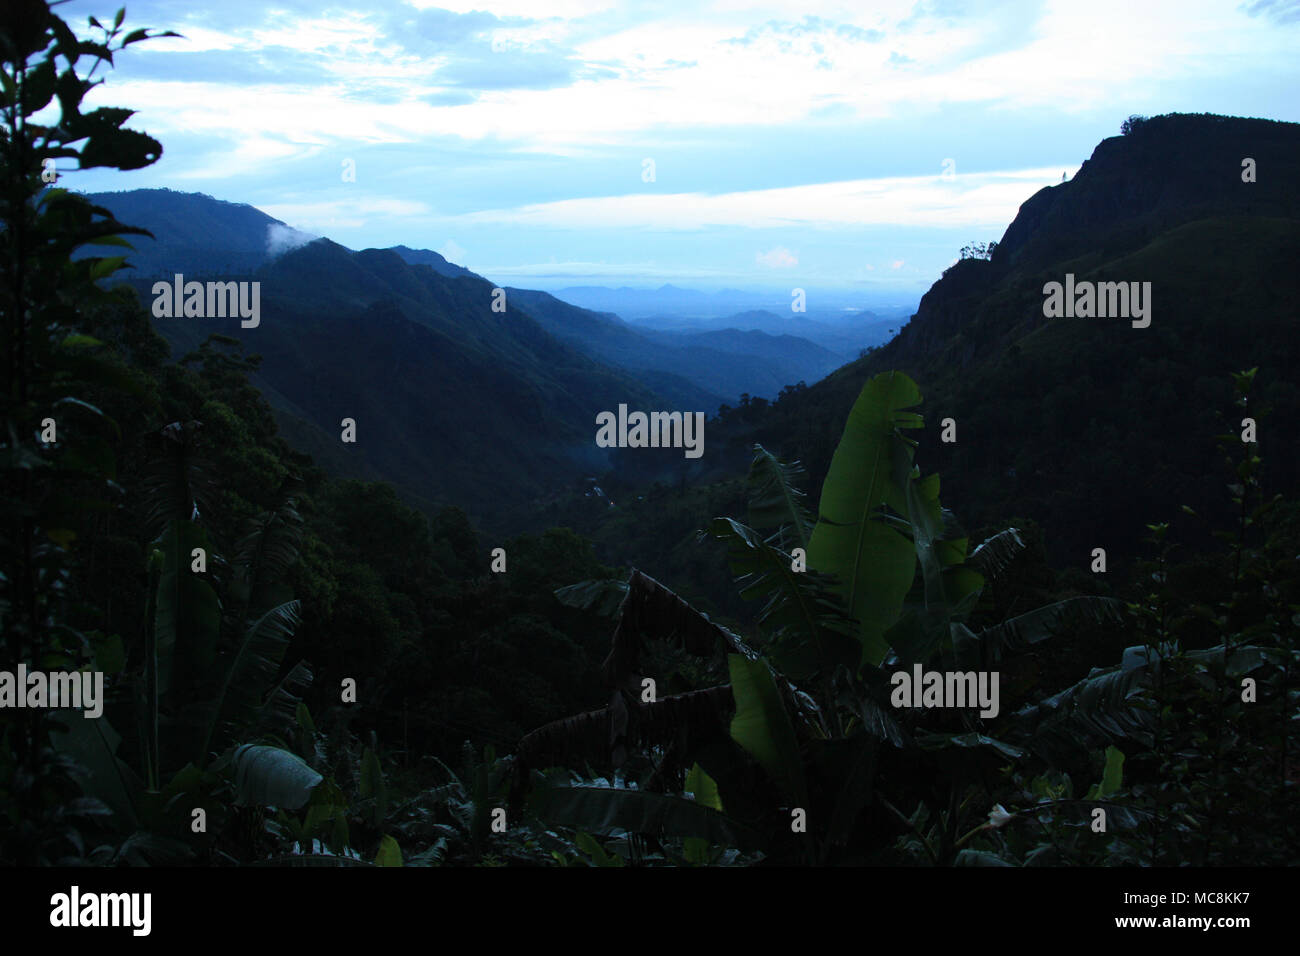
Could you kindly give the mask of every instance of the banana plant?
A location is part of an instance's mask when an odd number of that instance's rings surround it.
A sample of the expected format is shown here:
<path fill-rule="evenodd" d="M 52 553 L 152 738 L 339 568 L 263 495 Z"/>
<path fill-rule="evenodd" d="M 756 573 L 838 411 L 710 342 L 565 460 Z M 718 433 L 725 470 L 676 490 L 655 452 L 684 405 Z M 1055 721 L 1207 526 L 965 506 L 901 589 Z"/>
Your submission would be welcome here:
<path fill-rule="evenodd" d="M 180 784 L 198 802 L 217 805 L 216 791 L 226 787 L 242 802 L 293 808 L 302 806 L 321 777 L 286 747 L 268 746 L 257 738 L 292 731 L 301 693 L 311 682 L 311 669 L 301 661 L 280 677 L 281 665 L 299 619 L 299 601 L 285 598 L 283 576 L 296 559 L 301 521 L 291 494 L 286 493 L 277 507 L 250 522 L 228 565 L 216 551 L 201 521 L 201 490 L 207 483 L 196 452 L 201 422 L 177 422 L 157 433 L 162 460 L 148 488 L 148 522 L 161 527 L 148 563 L 151 586 L 144 633 L 142 674 L 136 693 L 139 773 L 116 753 L 121 738 L 104 717 L 94 721 L 71 719 L 63 745 L 92 760 L 97 785 L 112 796 L 118 830 L 154 827 L 176 830 L 175 821 L 163 820 Z"/>
<path fill-rule="evenodd" d="M 618 622 L 604 670 L 612 695 L 608 707 L 541 727 L 519 743 L 520 767 L 622 763 L 632 751 L 660 754 L 660 768 L 699 766 L 716 782 L 733 846 L 745 830 L 764 833 L 763 851 L 782 858 L 827 862 L 844 856 L 854 842 L 870 847 L 882 842 L 868 831 L 916 825 L 918 812 L 937 822 L 945 836 L 928 850 L 934 862 L 954 862 L 965 789 L 994 762 L 1025 759 L 1042 751 L 1033 728 L 1005 715 L 997 722 L 1016 742 L 1001 739 L 971 713 L 939 724 L 928 715 L 894 709 L 888 699 L 889 670 L 914 664 L 983 669 L 1050 638 L 1066 625 L 1122 625 L 1122 604 L 1102 598 L 1077 598 L 1039 609 L 977 632 L 968 625 L 987 580 L 1003 573 L 1024 543 L 1014 528 L 1003 531 L 971 552 L 955 520 L 940 504 L 938 476 L 922 477 L 913 460 L 917 443 L 903 434 L 922 427 L 919 388 L 896 371 L 868 380 L 853 408 L 824 485 L 815 524 L 795 484 L 802 471 L 757 446 L 749 477 L 749 526 L 732 518 L 715 518 L 704 535 L 724 542 L 742 595 L 761 601 L 753 646 L 636 570 L 622 589 L 591 581 L 556 593 L 574 606 L 607 607 L 621 591 Z M 636 699 L 643 642 L 651 637 L 668 641 L 697 656 L 725 660 L 729 683 L 650 701 Z M 639 790 L 585 794 L 587 806 L 568 821 L 588 825 L 614 819 L 663 836 L 665 820 L 643 809 L 639 816 L 626 816 L 617 808 L 645 795 Z M 1140 724 L 1131 694 L 1082 693 L 1071 715 L 1123 711 L 1124 718 L 1097 719 L 1121 738 Z M 878 788 L 882 777 L 936 805 L 907 816 Z M 719 838 L 702 816 L 691 838 Z M 935 794 L 935 779 L 947 781 L 946 792 Z"/>

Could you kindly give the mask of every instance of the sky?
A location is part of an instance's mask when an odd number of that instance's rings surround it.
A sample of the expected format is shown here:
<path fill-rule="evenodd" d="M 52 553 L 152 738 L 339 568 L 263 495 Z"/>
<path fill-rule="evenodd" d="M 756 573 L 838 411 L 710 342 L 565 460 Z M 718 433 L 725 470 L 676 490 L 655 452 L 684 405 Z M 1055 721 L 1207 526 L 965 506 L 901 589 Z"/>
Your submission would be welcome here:
<path fill-rule="evenodd" d="M 71 172 L 63 184 L 89 192 L 164 186 L 250 204 L 310 235 L 323 235 L 354 249 L 398 245 L 428 248 L 499 283 L 552 290 L 577 285 L 840 290 L 873 302 L 916 300 L 969 242 L 999 239 L 1025 199 L 1071 175 L 1129 114 L 1208 112 L 1300 122 L 1300 0 L 1085 0 L 804 0 L 773 4 L 699 0 L 650 4 L 595 0 L 381 0 L 339 6 L 308 0 L 148 1 L 129 4 L 124 28 L 173 29 L 185 38 L 151 40 L 128 47 L 86 106 L 121 105 L 138 111 L 129 124 L 162 140 L 164 156 L 147 170 Z M 73 0 L 57 9 L 85 38 L 91 14 L 110 23 L 116 5 Z"/>

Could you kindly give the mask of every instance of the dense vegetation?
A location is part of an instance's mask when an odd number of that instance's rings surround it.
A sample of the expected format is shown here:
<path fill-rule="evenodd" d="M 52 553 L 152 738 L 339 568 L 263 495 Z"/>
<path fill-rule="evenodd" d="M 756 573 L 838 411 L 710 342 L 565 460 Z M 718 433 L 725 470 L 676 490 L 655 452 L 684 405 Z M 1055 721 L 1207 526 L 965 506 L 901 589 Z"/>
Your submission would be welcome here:
<path fill-rule="evenodd" d="M 82 41 L 42 2 L 16 2 L 0 21 L 4 72 L 0 304 L 5 385 L 0 446 L 0 667 L 103 672 L 109 693 L 102 718 L 41 707 L 0 709 L 0 862 L 17 863 L 739 864 L 744 863 L 1294 863 L 1294 720 L 1300 511 L 1266 493 L 1279 476 L 1235 427 L 1263 374 L 1252 369 L 1228 381 L 1228 522 L 1218 550 L 1179 555 L 1179 539 L 1199 540 L 1153 514 L 1148 552 L 1126 585 L 1097 586 L 1087 574 L 1055 575 L 1034 524 L 994 530 L 978 548 L 939 498 L 939 479 L 915 466 L 921 390 L 901 371 L 870 374 L 831 418 L 815 518 L 798 465 L 746 443 L 747 478 L 636 490 L 620 509 L 584 496 L 578 506 L 603 511 L 602 548 L 569 529 L 487 541 L 458 507 L 412 508 L 387 484 L 333 476 L 280 438 L 270 404 L 252 383 L 261 363 L 228 338 L 211 335 L 173 363 L 133 288 L 109 283 L 123 258 L 75 254 L 85 246 L 123 246 L 138 230 L 48 180 L 48 160 L 131 170 L 158 160 L 161 144 L 124 126 L 129 110 L 79 108 L 96 66 L 151 34 L 91 22 L 99 39 Z M 912 667 L 1000 671 L 1004 685 L 999 714 L 891 707 L 889 674 Z M 789 388 L 774 409 L 750 401 L 725 416 L 754 430 L 793 413 L 814 389 Z M 44 126 L 30 119 L 56 102 L 60 121 Z"/>

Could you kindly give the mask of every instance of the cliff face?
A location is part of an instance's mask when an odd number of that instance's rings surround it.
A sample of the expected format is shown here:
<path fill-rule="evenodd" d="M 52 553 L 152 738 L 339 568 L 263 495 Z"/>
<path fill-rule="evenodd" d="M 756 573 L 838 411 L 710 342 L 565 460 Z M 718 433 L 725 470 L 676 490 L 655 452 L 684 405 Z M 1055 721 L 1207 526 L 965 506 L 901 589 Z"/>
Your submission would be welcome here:
<path fill-rule="evenodd" d="M 1221 217 L 1300 219 L 1300 125 L 1272 121 L 1204 115 L 1173 114 L 1141 121 L 1131 133 L 1102 141 L 1071 181 L 1042 189 L 1023 204 L 1001 239 L 991 261 L 963 260 L 948 270 L 922 298 L 915 316 L 896 341 L 867 360 L 871 364 L 917 364 L 948 350 L 956 367 L 964 367 L 987 350 L 999 349 L 1042 326 L 1040 282 L 1130 255 L 1184 224 Z M 1242 161 L 1255 160 L 1255 182 L 1244 182 Z M 1137 276 L 1107 276 L 1128 281 Z"/>
<path fill-rule="evenodd" d="M 1237 215 L 1274 215 L 1287 210 L 1293 217 L 1300 206 L 1300 157 L 1297 153 L 1297 124 L 1209 115 L 1174 114 L 1141 121 L 1131 133 L 1102 141 L 1071 182 L 1044 188 L 1023 204 L 998 245 L 993 262 L 1002 268 L 1040 264 L 1095 248 L 1099 241 L 1111 245 L 1138 245 L 1157 233 L 1225 210 Z M 1256 182 L 1242 182 L 1242 161 L 1247 158 L 1256 160 Z"/>
<path fill-rule="evenodd" d="M 1223 501 L 1223 481 L 1213 436 L 1232 427 L 1229 373 L 1259 365 L 1252 405 L 1271 405 L 1270 443 L 1260 445 L 1273 489 L 1293 492 L 1300 479 L 1300 455 L 1290 437 L 1300 432 L 1300 393 L 1293 368 L 1300 360 L 1300 124 L 1209 116 L 1172 115 L 1141 122 L 1130 134 L 1102 141 L 1072 181 L 1042 189 L 1023 204 L 989 260 L 962 260 L 946 271 L 921 300 L 917 312 L 894 341 L 787 401 L 754 436 L 772 450 L 804 460 L 817 490 L 851 404 L 868 376 L 894 368 L 912 375 L 925 395 L 924 469 L 942 472 L 946 502 L 972 527 L 1025 515 L 1045 524 L 1053 557 L 1072 562 L 1104 537 L 1120 553 L 1137 553 L 1143 528 L 1186 503 L 1200 510 Z M 1063 281 L 1068 272 L 1079 282 L 1151 283 L 1151 326 L 1135 329 L 1126 318 L 1045 318 L 1043 284 Z M 938 443 L 937 424 L 949 415 L 959 423 L 956 444 Z M 1256 182 L 1243 182 L 1243 161 L 1253 158 Z"/>

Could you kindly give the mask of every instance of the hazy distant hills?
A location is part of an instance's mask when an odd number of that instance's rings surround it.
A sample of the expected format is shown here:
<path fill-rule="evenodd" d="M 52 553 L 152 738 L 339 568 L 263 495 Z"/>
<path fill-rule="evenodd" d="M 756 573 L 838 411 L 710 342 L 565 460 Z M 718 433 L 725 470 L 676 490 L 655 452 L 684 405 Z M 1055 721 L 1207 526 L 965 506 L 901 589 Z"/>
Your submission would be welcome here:
<path fill-rule="evenodd" d="M 192 236 L 213 236 L 216 250 L 242 253 L 244 269 L 224 277 L 260 282 L 260 321 L 256 328 L 242 328 L 238 318 L 154 318 L 154 325 L 180 356 L 214 332 L 242 340 L 246 351 L 264 357 L 255 381 L 274 406 L 286 436 L 338 472 L 391 479 L 415 501 L 460 504 L 489 528 L 536 499 L 604 467 L 607 453 L 594 444 L 596 413 L 626 403 L 635 408 L 673 408 L 669 400 L 626 372 L 598 362 L 547 332 L 518 302 L 508 302 L 506 312 L 492 311 L 493 284 L 471 274 L 448 277 L 429 264 L 411 265 L 394 250 L 351 251 L 324 238 L 276 255 L 265 237 L 276 221 L 247 207 L 153 189 L 147 195 L 105 194 L 92 197 L 126 222 L 151 229 L 158 239 L 136 238 L 138 272 L 152 271 L 131 280 L 147 308 L 153 301 L 151 287 L 158 276 L 215 274 Z M 341 420 L 356 420 L 357 443 L 341 443 Z M 170 246 L 194 252 L 194 258 L 175 257 Z"/>
<path fill-rule="evenodd" d="M 862 311 L 851 313 L 816 313 L 823 318 L 815 319 L 803 314 L 755 310 L 720 317 L 706 318 L 657 315 L 634 320 L 637 328 L 693 334 L 731 330 L 744 332 L 755 331 L 771 336 L 803 339 L 841 357 L 846 362 L 857 358 L 864 348 L 878 346 L 889 340 L 907 320 L 914 309 L 885 309 L 880 312 Z M 733 337 L 713 341 L 738 342 Z"/>
<path fill-rule="evenodd" d="M 753 337 L 685 335 L 679 338 L 649 334 L 614 315 L 584 309 L 542 292 L 510 288 L 508 301 L 523 308 L 549 332 L 596 360 L 623 368 L 674 407 L 713 412 L 724 402 L 736 402 L 743 393 L 773 398 L 784 385 L 815 381 L 860 353 L 860 349 L 888 338 L 883 326 L 897 323 L 861 321 L 834 328 L 793 314 L 788 321 L 771 313 L 752 312 L 736 318 L 738 325 L 700 320 L 687 320 L 680 328 L 692 332 L 708 328 L 760 329 L 776 338 L 760 342 Z M 121 221 L 150 229 L 157 238 L 133 237 L 134 252 L 128 256 L 132 277 L 184 275 L 226 277 L 255 272 L 285 252 L 313 239 L 252 207 L 165 189 L 89 194 L 90 200 L 114 210 Z M 375 297 L 366 286 L 365 270 L 341 259 L 338 274 L 323 275 L 303 293 L 323 304 L 363 306 Z M 409 266 L 427 266 L 441 278 L 487 281 L 436 252 L 399 245 L 388 250 Z M 745 293 L 728 293 L 723 297 L 679 289 L 681 302 L 729 301 L 726 296 L 763 300 Z M 372 260 L 370 268 L 410 292 L 410 278 Z M 818 335 L 818 345 L 790 340 L 796 328 Z"/>
<path fill-rule="evenodd" d="M 793 312 L 790 291 L 747 292 L 735 290 L 706 292 L 665 285 L 655 289 L 588 287 L 571 287 L 556 291 L 553 295 L 571 304 L 597 311 L 614 312 L 634 327 L 670 331 L 698 332 L 731 329 L 742 331 L 756 330 L 776 336 L 801 337 L 849 360 L 857 357 L 862 349 L 886 342 L 915 310 L 916 297 L 890 293 L 871 293 L 872 309 L 861 308 L 865 294 L 834 291 L 807 290 L 806 312 Z"/>
<path fill-rule="evenodd" d="M 754 438 L 807 461 L 816 493 L 853 401 L 867 377 L 893 368 L 915 377 L 925 396 L 919 463 L 942 474 L 944 500 L 970 527 L 1024 515 L 1042 521 L 1056 561 L 1084 568 L 1093 547 L 1106 547 L 1114 559 L 1141 556 L 1146 523 L 1183 518 L 1179 505 L 1220 513 L 1228 480 L 1213 436 L 1240 433 L 1242 415 L 1232 405 L 1229 373 L 1259 365 L 1251 406 L 1261 417 L 1259 446 L 1269 490 L 1294 492 L 1300 479 L 1300 392 L 1295 371 L 1300 358 L 1300 269 L 1300 124 L 1200 115 L 1175 115 L 1149 119 L 1129 135 L 1104 140 L 1070 182 L 1045 188 L 1023 204 L 991 260 L 962 260 L 925 294 L 916 315 L 891 343 L 757 417 L 762 423 L 739 428 L 732 438 L 738 448 Z M 1044 284 L 1064 281 L 1067 272 L 1084 281 L 1151 282 L 1151 325 L 1137 329 L 1125 318 L 1049 318 L 1044 315 Z M 940 420 L 954 418 L 957 442 L 939 442 Z M 1258 181 L 1242 182 L 1243 158 L 1255 160 Z"/>
<path fill-rule="evenodd" d="M 615 312 L 632 323 L 656 317 L 679 317 L 705 321 L 725 318 L 739 313 L 764 310 L 779 314 L 790 314 L 791 289 L 744 290 L 724 289 L 709 292 L 666 284 L 655 288 L 584 286 L 568 287 L 553 291 L 557 298 L 588 309 Z M 872 309 L 886 315 L 915 306 L 915 294 L 876 289 L 859 293 L 810 287 L 806 290 L 806 306 L 810 314 L 847 314 L 848 310 L 862 310 L 864 300 L 870 300 Z M 791 281 L 791 286 L 803 287 L 801 282 Z"/>
<path fill-rule="evenodd" d="M 783 334 L 772 334 L 752 329 L 742 332 L 738 326 L 703 332 L 667 332 L 648 329 L 640 330 L 643 336 L 692 357 L 691 364 L 712 362 L 714 386 L 729 385 L 731 395 L 747 394 L 773 399 L 784 386 L 801 382 L 815 382 L 847 362 L 852 356 L 831 351 L 804 338 Z M 701 368 L 698 373 L 703 376 L 707 369 Z"/>
<path fill-rule="evenodd" d="M 593 312 L 570 305 L 545 292 L 506 289 L 511 301 L 516 301 L 553 334 L 598 359 L 629 370 L 664 393 L 695 402 L 696 409 L 713 413 L 723 401 L 734 403 L 745 393 L 773 398 L 782 387 L 802 381 L 816 381 L 845 363 L 849 357 L 832 352 L 803 339 L 755 332 L 673 333 L 635 327 L 612 314 Z"/>
<path fill-rule="evenodd" d="M 261 317 L 258 327 L 243 329 L 238 319 L 155 318 L 155 326 L 179 355 L 196 348 L 212 331 L 235 337 L 264 361 L 254 380 L 273 404 L 286 437 L 338 473 L 391 479 L 417 501 L 462 503 L 485 524 L 607 466 L 609 452 L 594 446 L 595 413 L 626 403 L 631 408 L 712 412 L 745 394 L 774 396 L 784 385 L 816 380 L 843 363 L 846 356 L 791 336 L 733 331 L 672 333 L 636 328 L 611 314 L 588 311 L 541 292 L 506 288 L 506 312 L 492 311 L 494 284 L 432 251 L 401 247 L 357 251 L 301 233 L 249 206 L 163 189 L 90 195 L 124 222 L 151 230 L 156 238 L 134 237 L 126 273 L 148 307 L 157 279 L 240 279 L 261 282 Z M 358 442 L 348 446 L 339 441 L 342 418 L 357 420 Z"/>

